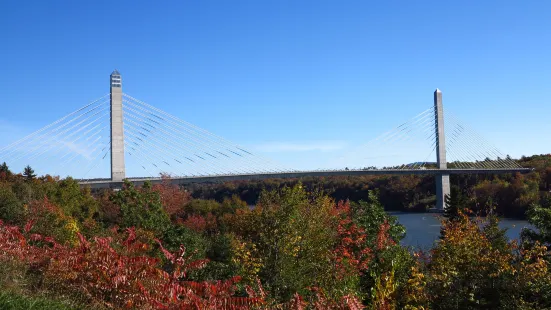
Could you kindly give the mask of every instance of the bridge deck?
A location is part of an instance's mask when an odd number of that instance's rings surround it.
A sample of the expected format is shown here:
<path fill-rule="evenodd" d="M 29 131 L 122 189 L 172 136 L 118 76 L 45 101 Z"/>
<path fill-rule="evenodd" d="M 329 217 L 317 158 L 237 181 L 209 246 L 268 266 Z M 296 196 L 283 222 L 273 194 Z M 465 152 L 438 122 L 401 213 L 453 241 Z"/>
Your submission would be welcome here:
<path fill-rule="evenodd" d="M 194 183 L 215 183 L 232 181 L 255 180 L 286 178 L 317 177 L 344 176 L 373 175 L 428 175 L 451 174 L 488 174 L 521 173 L 526 173 L 534 170 L 529 168 L 514 168 L 512 169 L 415 169 L 388 169 L 366 170 L 346 170 L 324 171 L 306 171 L 284 172 L 260 174 L 226 175 L 180 177 L 169 179 L 172 184 L 182 185 Z M 93 188 L 118 188 L 122 187 L 122 182 L 115 182 L 105 179 L 78 182 L 82 185 Z M 163 182 L 161 178 L 129 178 L 130 181 L 136 185 L 141 185 L 148 180 L 155 184 Z"/>

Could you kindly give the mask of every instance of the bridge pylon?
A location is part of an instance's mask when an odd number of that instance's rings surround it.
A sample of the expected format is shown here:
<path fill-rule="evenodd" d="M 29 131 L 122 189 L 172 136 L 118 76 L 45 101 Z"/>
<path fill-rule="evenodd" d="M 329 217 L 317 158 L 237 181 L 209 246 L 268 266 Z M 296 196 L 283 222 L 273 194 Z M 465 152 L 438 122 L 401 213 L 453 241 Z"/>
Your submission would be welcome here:
<path fill-rule="evenodd" d="M 110 115 L 111 131 L 110 135 L 111 153 L 111 181 L 116 182 L 121 182 L 125 179 L 124 140 L 123 110 L 122 101 L 122 82 L 120 73 L 116 70 L 110 74 Z"/>
<path fill-rule="evenodd" d="M 444 116 L 442 98 L 442 92 L 437 88 L 434 93 L 434 102 L 435 124 L 436 150 L 438 169 L 447 170 L 446 151 L 444 121 Z M 436 181 L 436 208 L 439 210 L 445 210 L 445 197 L 450 195 L 450 182 L 448 173 L 444 173 L 435 175 Z"/>

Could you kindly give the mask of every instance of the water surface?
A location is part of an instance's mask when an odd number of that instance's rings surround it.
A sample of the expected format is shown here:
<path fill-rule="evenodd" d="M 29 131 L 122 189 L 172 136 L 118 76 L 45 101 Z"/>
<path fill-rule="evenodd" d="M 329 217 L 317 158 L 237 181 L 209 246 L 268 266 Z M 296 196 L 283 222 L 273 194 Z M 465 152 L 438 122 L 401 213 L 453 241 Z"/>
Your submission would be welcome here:
<path fill-rule="evenodd" d="M 396 216 L 401 224 L 405 226 L 406 230 L 406 236 L 401 243 L 406 246 L 410 246 L 426 250 L 432 247 L 434 243 L 439 237 L 441 225 L 439 219 L 440 214 L 436 213 L 415 213 L 393 212 L 389 212 L 389 214 Z M 499 225 L 502 228 L 507 228 L 507 236 L 511 239 L 518 239 L 522 228 L 526 227 L 533 228 L 526 220 L 521 220 L 501 218 Z"/>

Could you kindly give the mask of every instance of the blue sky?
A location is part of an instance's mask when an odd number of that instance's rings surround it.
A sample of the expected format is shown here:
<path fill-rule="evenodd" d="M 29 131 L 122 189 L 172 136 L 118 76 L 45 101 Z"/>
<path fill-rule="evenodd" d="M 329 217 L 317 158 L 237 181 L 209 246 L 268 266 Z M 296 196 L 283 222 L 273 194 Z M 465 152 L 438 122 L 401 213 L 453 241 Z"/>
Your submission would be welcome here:
<path fill-rule="evenodd" d="M 551 99 L 551 1 L 165 1 L 1 1 L 0 6 L 0 103 L 0 145 L 6 145 L 109 92 L 108 76 L 115 67 L 122 73 L 125 92 L 187 121 L 294 168 L 321 167 L 432 106 L 432 91 L 442 89 L 446 111 L 451 111 L 505 152 L 514 156 L 549 153 Z M 412 161 L 424 159 L 423 152 L 412 152 Z"/>

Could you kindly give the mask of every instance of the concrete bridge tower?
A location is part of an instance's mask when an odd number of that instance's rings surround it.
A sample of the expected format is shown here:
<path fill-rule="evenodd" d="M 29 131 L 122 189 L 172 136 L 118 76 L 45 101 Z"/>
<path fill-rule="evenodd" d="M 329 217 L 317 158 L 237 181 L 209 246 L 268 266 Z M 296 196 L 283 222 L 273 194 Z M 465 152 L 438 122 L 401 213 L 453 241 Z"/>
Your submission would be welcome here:
<path fill-rule="evenodd" d="M 437 164 L 437 168 L 443 170 L 447 169 L 446 152 L 444 125 L 444 116 L 442 100 L 442 92 L 437 88 L 434 93 L 435 128 Z M 450 185 L 449 174 L 445 173 L 436 175 L 436 208 L 443 211 L 445 207 L 445 197 L 450 194 Z"/>
<path fill-rule="evenodd" d="M 125 177 L 124 145 L 123 115 L 122 102 L 122 82 L 120 73 L 115 69 L 110 76 L 110 100 L 111 122 L 111 181 L 117 182 L 121 182 Z"/>

